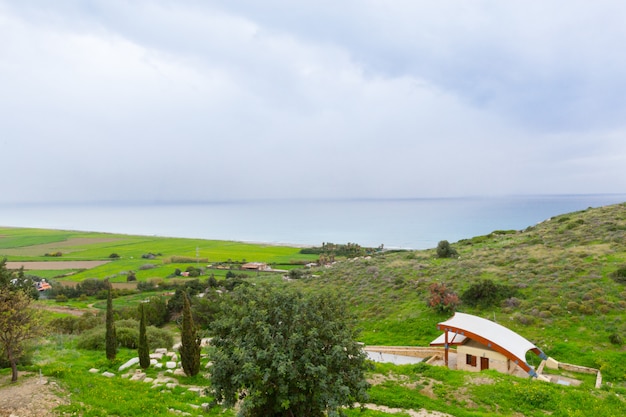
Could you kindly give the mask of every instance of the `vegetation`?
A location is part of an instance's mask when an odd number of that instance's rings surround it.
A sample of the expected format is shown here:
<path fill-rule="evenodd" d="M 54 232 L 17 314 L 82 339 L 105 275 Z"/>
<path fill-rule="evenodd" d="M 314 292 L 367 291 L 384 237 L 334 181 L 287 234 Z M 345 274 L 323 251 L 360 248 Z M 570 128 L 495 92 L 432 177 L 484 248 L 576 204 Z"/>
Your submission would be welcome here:
<path fill-rule="evenodd" d="M 115 325 L 113 315 L 112 297 L 111 286 L 109 285 L 107 301 L 106 318 L 106 332 L 105 339 L 106 351 L 106 355 L 107 359 L 111 361 L 115 359 L 117 351 L 117 342 Z"/>
<path fill-rule="evenodd" d="M 284 280 L 281 274 L 247 273 L 238 269 L 244 259 L 265 262 L 289 271 L 320 258 L 317 254 L 301 254 L 299 248 L 280 248 L 188 239 L 168 239 L 32 229 L 0 229 L 0 255 L 14 261 L 106 260 L 106 264 L 78 269 L 11 272 L 22 277 L 28 288 L 45 277 L 58 289 L 62 280 L 66 301 L 56 302 L 49 289 L 33 304 L 52 310 L 46 313 L 50 335 L 34 344 L 26 342 L 17 369 L 41 372 L 72 394 L 70 405 L 58 410 L 72 415 L 95 416 L 173 415 L 168 407 L 194 415 L 234 415 L 235 411 L 216 402 L 212 396 L 187 398 L 180 391 L 150 390 L 145 384 L 116 377 L 110 380 L 87 372 L 93 366 L 114 371 L 137 352 L 139 319 L 137 303 L 144 304 L 150 349 L 172 343 L 172 322 L 180 319 L 183 298 L 177 308 L 177 289 L 189 291 L 194 322 L 203 329 L 220 320 L 217 304 L 230 298 L 229 293 L 251 292 L 270 285 L 279 295 L 288 290 L 312 297 L 329 294 L 348 301 L 344 307 L 358 318 L 359 341 L 369 345 L 395 345 L 426 346 L 439 335 L 436 324 L 449 318 L 453 310 L 430 304 L 433 295 L 461 294 L 455 309 L 497 321 L 526 337 L 556 360 L 601 369 L 604 382 L 601 390 L 594 389 L 595 377 L 577 376 L 583 384 L 579 387 L 550 384 L 485 371 L 477 374 L 424 365 L 396 366 L 382 363 L 364 373 L 371 382 L 368 403 L 403 409 L 402 415 L 421 408 L 462 416 L 520 415 L 529 416 L 610 416 L 626 414 L 626 364 L 624 357 L 626 330 L 626 289 L 623 271 L 626 264 L 626 203 L 560 215 L 522 231 L 499 231 L 453 243 L 458 256 L 440 259 L 435 248 L 422 251 L 381 251 L 349 258 L 336 255 L 334 264 L 293 273 L 297 280 Z M 105 360 L 105 317 L 108 292 L 99 288 L 107 277 L 113 284 L 114 316 L 118 339 L 118 355 L 114 361 Z M 210 264 L 167 263 L 173 255 L 195 259 L 198 246 L 200 258 L 210 259 Z M 378 417 L 391 415 L 388 411 L 344 409 L 348 416 Z M 194 377 L 177 377 L 182 381 L 215 389 L 201 371 Z M 62 309 L 88 311 L 80 318 L 59 313 Z M 153 343 L 150 334 L 155 331 L 166 332 L 170 337 Z M 214 408 L 199 411 L 188 404 L 212 403 Z M 183 277 L 189 266 L 200 272 L 196 278 Z M 129 271 L 135 271 L 137 282 L 126 282 Z M 146 374 L 156 378 L 158 370 L 148 367 Z M 62 258 L 43 255 L 62 251 Z M 113 252 L 120 256 L 114 262 L 107 257 Z M 464 298 L 465 294 L 488 294 Z M 6 359 L 0 366 L 11 368 Z M 166 314 L 171 301 L 172 315 Z M 77 287 L 81 293 L 70 294 Z"/>
<path fill-rule="evenodd" d="M 29 295 L 30 291 L 24 288 L 23 269 L 17 274 L 7 269 L 5 260 L 1 260 L 0 265 L 0 351 L 9 363 L 12 374 L 11 381 L 16 382 L 18 378 L 17 363 L 24 353 L 25 343 L 29 340 L 37 337 L 43 332 L 38 314 L 31 307 L 32 299 Z"/>
<path fill-rule="evenodd" d="M 16 382 L 18 379 L 18 374 L 17 365 L 18 361 L 24 353 L 25 342 L 40 335 L 42 331 L 39 320 L 35 312 L 30 305 L 32 301 L 22 290 L 15 290 L 5 287 L 0 287 L 0 347 L 10 365 L 12 372 L 11 382 Z"/>
<path fill-rule="evenodd" d="M 150 366 L 150 361 L 148 340 L 146 330 L 146 316 L 144 308 L 144 303 L 140 303 L 139 306 L 140 321 L 139 326 L 139 330 L 138 353 L 139 361 L 141 368 L 146 369 Z"/>
<path fill-rule="evenodd" d="M 188 294 L 183 293 L 183 308 L 182 317 L 181 340 L 180 353 L 182 366 L 185 373 L 189 376 L 194 376 L 198 374 L 200 367 L 200 353 L 201 339 L 192 317 L 190 303 Z"/>
<path fill-rule="evenodd" d="M 211 385 L 217 400 L 222 400 L 228 405 L 233 405 L 244 395 L 240 415 L 252 417 L 307 416 L 339 415 L 341 408 L 366 399 L 365 354 L 357 342 L 354 321 L 340 298 L 324 293 L 308 296 L 289 289 L 278 290 L 268 287 L 254 289 L 242 288 L 233 293 L 231 298 L 224 300 L 220 314 L 211 326 L 212 341 L 211 362 Z"/>
<path fill-rule="evenodd" d="M 443 240 L 438 243 L 436 250 L 437 256 L 440 258 L 450 258 L 457 257 L 458 255 L 457 251 L 453 248 L 447 240 Z"/>

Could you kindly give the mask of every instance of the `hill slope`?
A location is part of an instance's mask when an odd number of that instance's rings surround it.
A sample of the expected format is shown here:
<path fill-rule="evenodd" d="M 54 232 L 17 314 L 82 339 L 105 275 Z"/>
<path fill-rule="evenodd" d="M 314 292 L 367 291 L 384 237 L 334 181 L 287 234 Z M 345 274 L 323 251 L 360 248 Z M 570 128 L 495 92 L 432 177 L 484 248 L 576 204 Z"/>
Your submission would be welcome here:
<path fill-rule="evenodd" d="M 515 294 L 490 307 L 477 307 L 461 304 L 457 310 L 493 319 L 521 334 L 557 359 L 602 369 L 608 381 L 626 381 L 626 367 L 621 359 L 624 351 L 618 339 L 626 339 L 626 287 L 611 278 L 611 274 L 626 263 L 626 203 L 557 216 L 522 231 L 498 231 L 452 244 L 459 254 L 457 259 L 438 259 L 434 250 L 388 253 L 370 258 L 344 261 L 315 272 L 319 277 L 302 281 L 303 286 L 329 288 L 344 294 L 360 316 L 363 324 L 363 341 L 369 344 L 404 345 L 426 345 L 437 336 L 436 323 L 444 320 L 451 314 L 438 314 L 427 306 L 430 285 L 435 282 L 443 282 L 459 295 L 481 280 L 488 280 L 515 290 Z"/>

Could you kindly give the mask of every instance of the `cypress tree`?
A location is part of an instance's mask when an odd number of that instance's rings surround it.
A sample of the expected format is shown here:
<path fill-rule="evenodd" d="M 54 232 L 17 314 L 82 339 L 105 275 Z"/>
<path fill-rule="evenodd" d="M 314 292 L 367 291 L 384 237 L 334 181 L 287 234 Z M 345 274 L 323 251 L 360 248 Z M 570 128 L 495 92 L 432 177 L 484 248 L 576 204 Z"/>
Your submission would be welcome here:
<path fill-rule="evenodd" d="M 146 316 L 143 303 L 139 303 L 139 309 L 140 317 L 139 332 L 138 355 L 141 368 L 146 369 L 150 366 L 150 362 L 148 342 L 147 338 L 146 329 Z"/>
<path fill-rule="evenodd" d="M 187 376 L 193 376 L 199 373 L 200 367 L 200 348 L 201 340 L 198 335 L 192 316 L 189 298 L 187 294 L 184 294 L 183 299 L 183 310 L 180 354 L 183 370 Z"/>
<path fill-rule="evenodd" d="M 106 320 L 106 334 L 105 338 L 106 348 L 106 355 L 107 359 L 111 360 L 115 360 L 116 356 L 117 343 L 116 336 L 115 326 L 114 322 L 112 300 L 112 287 L 109 282 L 108 289 L 107 301 Z"/>

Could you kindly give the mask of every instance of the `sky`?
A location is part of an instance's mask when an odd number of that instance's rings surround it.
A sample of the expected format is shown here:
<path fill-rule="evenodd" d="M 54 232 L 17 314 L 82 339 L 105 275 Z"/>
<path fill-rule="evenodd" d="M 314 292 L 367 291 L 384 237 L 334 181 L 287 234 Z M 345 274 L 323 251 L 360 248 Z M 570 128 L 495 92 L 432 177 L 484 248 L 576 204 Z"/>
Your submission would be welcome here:
<path fill-rule="evenodd" d="M 37 202 L 148 201 L 301 198 L 409 198 L 494 195 L 622 193 L 626 190 L 626 59 L 626 2 L 619 0 L 506 0 L 344 0 L 340 1 L 144 0 L 0 0 L 0 174 L 3 178 L 0 203 Z"/>

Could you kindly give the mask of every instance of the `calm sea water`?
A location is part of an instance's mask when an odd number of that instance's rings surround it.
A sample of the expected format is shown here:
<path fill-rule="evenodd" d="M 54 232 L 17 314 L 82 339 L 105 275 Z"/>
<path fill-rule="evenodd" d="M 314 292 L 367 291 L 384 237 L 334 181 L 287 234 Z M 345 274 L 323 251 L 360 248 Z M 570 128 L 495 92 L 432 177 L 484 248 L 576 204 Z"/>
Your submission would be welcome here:
<path fill-rule="evenodd" d="M 626 202 L 626 195 L 576 195 L 452 198 L 438 199 L 332 200 L 288 200 L 139 204 L 0 204 L 0 226 L 45 228 L 162 236 L 200 238 L 303 245 L 319 245 L 323 242 L 344 243 L 351 242 L 366 246 L 378 246 L 382 244 L 388 248 L 406 248 L 421 249 L 435 247 L 440 240 L 455 241 L 504 229 L 520 230 L 557 215 L 588 208 Z"/>

